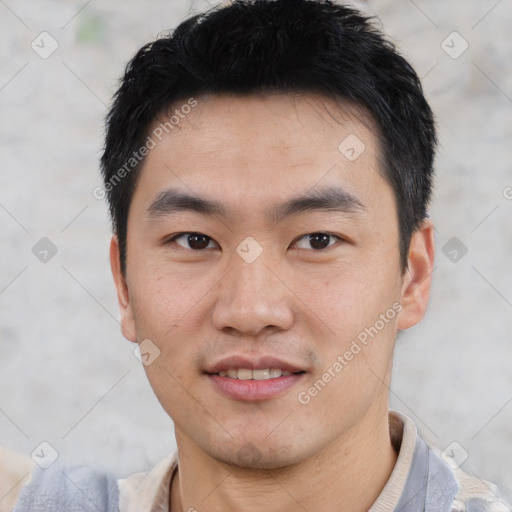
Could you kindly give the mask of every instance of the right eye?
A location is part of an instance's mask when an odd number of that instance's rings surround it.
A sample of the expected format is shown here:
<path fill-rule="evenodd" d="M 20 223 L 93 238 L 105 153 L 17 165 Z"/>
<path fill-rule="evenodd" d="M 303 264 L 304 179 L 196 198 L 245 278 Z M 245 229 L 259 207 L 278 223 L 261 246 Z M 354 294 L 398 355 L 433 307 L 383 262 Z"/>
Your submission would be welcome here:
<path fill-rule="evenodd" d="M 173 242 L 185 249 L 190 249 L 195 251 L 199 251 L 212 247 L 209 247 L 210 242 L 214 243 L 212 239 L 206 235 L 200 233 L 186 232 L 174 235 L 166 241 L 166 245 Z"/>

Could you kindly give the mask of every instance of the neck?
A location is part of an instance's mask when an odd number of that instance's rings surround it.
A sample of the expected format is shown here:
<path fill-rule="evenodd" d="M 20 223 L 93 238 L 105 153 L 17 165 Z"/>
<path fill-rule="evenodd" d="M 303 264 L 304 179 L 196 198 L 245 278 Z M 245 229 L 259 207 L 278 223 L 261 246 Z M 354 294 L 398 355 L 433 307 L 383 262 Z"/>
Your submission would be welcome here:
<path fill-rule="evenodd" d="M 298 508 L 318 512 L 330 512 L 343 504 L 343 510 L 353 512 L 366 512 L 375 501 L 388 480 L 396 461 L 397 455 L 391 443 L 386 403 L 386 410 L 377 417 L 365 418 L 364 424 L 356 426 L 342 438 L 331 444 L 313 457 L 291 466 L 270 470 L 250 469 L 231 466 L 214 459 L 199 448 L 187 436 L 176 430 L 178 450 L 178 471 L 172 483 L 170 503 L 172 512 L 198 511 L 221 512 L 239 511 L 250 512 L 265 510 L 269 512 L 295 512 Z"/>

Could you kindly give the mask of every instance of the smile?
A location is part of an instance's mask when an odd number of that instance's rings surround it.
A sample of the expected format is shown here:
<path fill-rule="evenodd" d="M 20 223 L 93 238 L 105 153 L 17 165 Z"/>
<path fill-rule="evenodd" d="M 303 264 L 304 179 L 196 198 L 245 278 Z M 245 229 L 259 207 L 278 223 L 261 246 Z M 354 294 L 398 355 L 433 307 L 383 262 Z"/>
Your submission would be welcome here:
<path fill-rule="evenodd" d="M 206 374 L 209 380 L 217 392 L 232 400 L 250 402 L 267 400 L 280 397 L 294 386 L 299 384 L 307 374 L 303 371 L 297 372 L 283 371 L 279 369 L 265 369 L 253 370 L 240 368 L 222 371 L 217 374 Z M 228 376 L 229 372 L 233 377 Z"/>
<path fill-rule="evenodd" d="M 282 370 L 278 368 L 254 369 L 241 368 L 239 369 L 230 369 L 225 371 L 221 371 L 217 374 L 221 377 L 227 377 L 232 379 L 247 380 L 266 380 L 290 375 L 293 373 L 304 373 L 302 372 L 291 372 L 286 370 Z"/>

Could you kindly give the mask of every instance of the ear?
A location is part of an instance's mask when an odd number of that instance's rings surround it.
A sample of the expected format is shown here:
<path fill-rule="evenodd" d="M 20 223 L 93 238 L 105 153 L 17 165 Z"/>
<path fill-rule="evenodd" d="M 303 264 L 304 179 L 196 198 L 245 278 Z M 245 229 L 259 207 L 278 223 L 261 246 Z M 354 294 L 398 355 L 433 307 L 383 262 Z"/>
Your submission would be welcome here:
<path fill-rule="evenodd" d="M 430 294 L 435 248 L 433 222 L 429 219 L 425 219 L 412 236 L 408 256 L 408 267 L 405 271 L 403 281 L 401 293 L 401 299 L 402 309 L 399 314 L 398 319 L 398 329 L 407 329 L 419 323 L 425 315 Z"/>
<path fill-rule="evenodd" d="M 113 236 L 111 240 L 110 249 L 110 260 L 112 273 L 117 291 L 117 295 L 121 316 L 121 327 L 122 333 L 127 340 L 134 342 L 136 342 L 136 335 L 135 322 L 130 300 L 126 279 L 121 269 L 120 252 L 117 236 Z"/>

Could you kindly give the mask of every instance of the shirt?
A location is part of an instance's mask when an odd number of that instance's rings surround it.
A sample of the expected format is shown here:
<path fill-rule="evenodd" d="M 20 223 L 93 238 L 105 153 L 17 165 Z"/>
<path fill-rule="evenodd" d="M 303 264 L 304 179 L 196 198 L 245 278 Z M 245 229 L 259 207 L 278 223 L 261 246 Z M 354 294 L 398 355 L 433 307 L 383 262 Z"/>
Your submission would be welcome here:
<path fill-rule="evenodd" d="M 393 445 L 398 452 L 397 461 L 385 486 L 368 512 L 512 512 L 512 508 L 500 497 L 494 484 L 468 475 L 458 468 L 454 458 L 440 452 L 435 448 L 428 446 L 418 433 L 415 425 L 411 419 L 396 411 L 389 411 L 390 432 Z M 169 495 L 172 480 L 178 468 L 178 454 L 176 450 L 163 459 L 150 471 L 137 473 L 116 480 L 119 497 L 119 512 L 169 512 Z M 0 447 L 0 512 L 38 512 L 48 508 L 32 506 L 23 508 L 24 499 L 19 499 L 23 492 L 25 497 L 31 492 L 30 485 L 35 471 L 43 472 L 31 458 Z M 85 500 L 76 489 L 77 500 Z"/>

